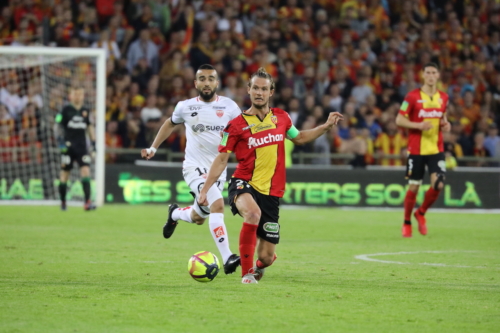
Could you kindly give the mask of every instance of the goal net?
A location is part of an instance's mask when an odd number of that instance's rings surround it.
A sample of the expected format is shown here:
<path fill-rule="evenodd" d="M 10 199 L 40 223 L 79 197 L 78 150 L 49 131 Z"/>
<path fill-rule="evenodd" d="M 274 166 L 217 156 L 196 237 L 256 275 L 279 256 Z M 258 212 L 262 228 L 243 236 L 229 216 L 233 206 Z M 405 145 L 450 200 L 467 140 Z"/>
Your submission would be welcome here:
<path fill-rule="evenodd" d="M 61 167 L 61 157 L 56 138 L 55 117 L 68 102 L 69 88 L 78 85 L 85 88 L 85 105 L 90 111 L 91 117 L 96 128 L 96 155 L 91 164 L 92 176 L 92 197 L 98 206 L 104 203 L 104 138 L 105 118 L 104 114 L 105 88 L 105 55 L 103 50 L 35 47 L 0 47 L 0 203 L 41 204 L 56 204 L 59 198 L 58 189 L 59 175 Z M 78 165 L 74 164 L 68 184 L 67 200 L 82 202 L 83 196 Z"/>

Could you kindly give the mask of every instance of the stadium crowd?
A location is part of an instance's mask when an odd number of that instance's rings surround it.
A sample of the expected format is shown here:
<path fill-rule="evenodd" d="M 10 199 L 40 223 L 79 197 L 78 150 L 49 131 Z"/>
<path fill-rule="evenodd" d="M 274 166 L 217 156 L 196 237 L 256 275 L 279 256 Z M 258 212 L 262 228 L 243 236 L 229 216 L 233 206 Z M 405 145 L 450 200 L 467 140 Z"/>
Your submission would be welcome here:
<path fill-rule="evenodd" d="M 441 67 L 440 89 L 450 94 L 448 118 L 452 124 L 452 132 L 445 134 L 445 148 L 450 168 L 454 166 L 453 157 L 472 156 L 500 156 L 500 138 L 497 133 L 500 122 L 500 3 L 495 0 L 262 0 L 136 0 L 126 1 L 12 0 L 1 9 L 0 26 L 0 44 L 19 46 L 39 44 L 44 31 L 49 31 L 50 46 L 103 48 L 107 51 L 106 142 L 108 147 L 148 147 L 162 123 L 171 115 L 177 102 L 197 95 L 193 82 L 196 68 L 205 63 L 213 64 L 220 76 L 219 94 L 233 98 L 243 110 L 250 106 L 246 89 L 249 75 L 262 66 L 273 76 L 278 84 L 271 105 L 288 111 L 297 129 L 309 129 L 322 122 L 330 111 L 341 111 L 346 120 L 310 145 L 294 148 L 307 152 L 327 152 L 351 153 L 357 156 L 351 163 L 357 167 L 368 164 L 403 165 L 407 141 L 405 131 L 396 127 L 395 118 L 405 93 L 419 87 L 421 65 L 433 61 Z M 2 80 L 0 103 L 0 145 L 17 133 L 22 138 L 37 135 L 37 131 L 29 131 L 36 123 L 36 109 L 41 107 L 40 95 L 27 89 L 23 92 Z M 176 131 L 163 145 L 175 151 L 183 151 L 185 144 L 184 129 L 179 125 Z M 327 157 L 313 160 L 318 163 L 332 163 Z M 401 159 L 387 159 L 383 155 L 400 155 Z M 11 103 L 18 103 L 17 112 L 10 109 Z M 108 154 L 108 162 L 112 162 L 116 156 Z"/>

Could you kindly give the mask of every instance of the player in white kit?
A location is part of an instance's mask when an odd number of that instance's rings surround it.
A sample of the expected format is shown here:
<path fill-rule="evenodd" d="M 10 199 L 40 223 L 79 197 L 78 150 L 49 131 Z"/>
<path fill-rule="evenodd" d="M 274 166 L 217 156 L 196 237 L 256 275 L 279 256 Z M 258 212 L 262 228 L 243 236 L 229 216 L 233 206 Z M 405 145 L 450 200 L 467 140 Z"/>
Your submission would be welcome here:
<path fill-rule="evenodd" d="M 240 115 L 241 111 L 237 104 L 229 98 L 215 95 L 219 82 L 216 70 L 210 65 L 202 65 L 196 73 L 195 86 L 199 93 L 198 97 L 179 102 L 176 107 L 171 118 L 167 119 L 160 129 L 151 147 L 141 151 L 141 157 L 148 159 L 153 157 L 160 144 L 168 138 L 177 124 L 185 123 L 187 140 L 183 168 L 183 175 L 195 198 L 192 206 L 181 208 L 175 203 L 170 205 L 168 219 L 163 229 L 164 238 L 168 238 L 172 235 L 179 220 L 182 220 L 200 225 L 209 217 L 209 227 L 213 238 L 223 258 L 225 274 L 232 274 L 240 264 L 240 257 L 229 250 L 228 234 L 223 220 L 224 204 L 222 193 L 226 179 L 226 169 L 218 180 L 209 190 L 207 196 L 208 206 L 199 206 L 197 199 L 200 191 L 204 184 L 209 169 L 218 153 L 218 148 L 221 138 L 220 134 L 230 120 Z"/>

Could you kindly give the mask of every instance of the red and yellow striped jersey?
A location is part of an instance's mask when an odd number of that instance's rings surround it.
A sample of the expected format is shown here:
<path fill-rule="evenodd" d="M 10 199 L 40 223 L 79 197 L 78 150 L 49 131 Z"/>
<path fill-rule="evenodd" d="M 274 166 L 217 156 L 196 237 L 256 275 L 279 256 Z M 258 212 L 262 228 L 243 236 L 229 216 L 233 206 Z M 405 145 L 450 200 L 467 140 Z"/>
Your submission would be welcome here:
<path fill-rule="evenodd" d="M 390 135 L 387 133 L 380 133 L 375 142 L 375 147 L 381 150 L 384 154 L 389 155 L 394 155 L 401 154 L 402 149 L 404 149 L 407 145 L 407 141 L 405 137 L 401 133 L 397 133 L 394 135 Z M 401 166 L 403 161 L 396 159 L 382 159 L 380 164 L 386 166 L 392 165 L 397 166 Z"/>
<path fill-rule="evenodd" d="M 247 181 L 254 189 L 263 194 L 279 197 L 284 195 L 286 179 L 285 162 L 285 140 L 287 133 L 293 126 L 292 121 L 287 112 L 278 108 L 271 108 L 262 121 L 258 116 L 243 113 L 229 122 L 224 131 L 222 140 L 219 146 L 219 152 L 227 153 L 234 152 L 238 162 L 236 170 L 232 177 Z"/>
<path fill-rule="evenodd" d="M 420 122 L 427 121 L 432 123 L 433 128 L 426 131 L 422 131 L 409 128 L 408 153 L 415 155 L 432 155 L 443 151 L 443 139 L 440 127 L 440 120 L 444 117 L 449 98 L 447 94 L 439 90 L 431 97 L 419 89 L 415 89 L 407 94 L 400 108 L 399 113 L 408 118 L 413 122 Z"/>

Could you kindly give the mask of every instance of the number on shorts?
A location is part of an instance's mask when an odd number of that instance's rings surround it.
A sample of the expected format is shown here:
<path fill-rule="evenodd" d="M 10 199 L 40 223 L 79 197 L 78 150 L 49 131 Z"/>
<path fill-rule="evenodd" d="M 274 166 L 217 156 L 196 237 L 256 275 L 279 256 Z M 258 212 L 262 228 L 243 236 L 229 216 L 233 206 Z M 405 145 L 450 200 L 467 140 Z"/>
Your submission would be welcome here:
<path fill-rule="evenodd" d="M 413 161 L 414 160 L 410 159 L 408 161 L 408 170 L 411 171 L 412 171 L 413 167 Z"/>
<path fill-rule="evenodd" d="M 201 168 L 197 168 L 194 170 L 198 171 L 200 176 L 202 176 L 207 173 L 207 170 L 208 169 L 204 168 L 203 167 L 204 173 Z"/>

